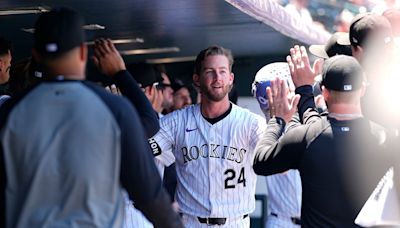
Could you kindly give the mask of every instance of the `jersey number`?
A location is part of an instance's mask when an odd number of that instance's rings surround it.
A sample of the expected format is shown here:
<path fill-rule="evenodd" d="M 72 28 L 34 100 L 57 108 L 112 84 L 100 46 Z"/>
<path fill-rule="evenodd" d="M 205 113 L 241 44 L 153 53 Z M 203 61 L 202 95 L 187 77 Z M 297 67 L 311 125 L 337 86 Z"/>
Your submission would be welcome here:
<path fill-rule="evenodd" d="M 225 180 L 225 189 L 235 188 L 235 184 L 233 183 L 229 183 L 229 182 L 234 180 L 236 176 L 236 174 L 235 170 L 231 169 L 229 169 L 224 172 L 224 174 L 227 176 Z M 246 187 L 246 182 L 244 168 L 243 166 L 240 171 L 239 178 L 238 176 L 237 184 L 239 184 L 243 183 L 243 186 Z"/>

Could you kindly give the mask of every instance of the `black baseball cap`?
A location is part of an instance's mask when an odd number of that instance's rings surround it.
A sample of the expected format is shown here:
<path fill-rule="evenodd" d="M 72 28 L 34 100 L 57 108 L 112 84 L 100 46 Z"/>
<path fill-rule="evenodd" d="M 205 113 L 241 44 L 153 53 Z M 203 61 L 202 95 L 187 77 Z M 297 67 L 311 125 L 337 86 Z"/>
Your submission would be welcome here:
<path fill-rule="evenodd" d="M 48 12 L 41 14 L 35 24 L 34 41 L 34 47 L 40 54 L 49 55 L 58 55 L 66 52 L 82 44 L 85 40 L 85 34 L 83 29 L 84 21 L 83 17 L 73 10 L 68 8 L 61 7 L 59 8 L 55 8 Z"/>
<path fill-rule="evenodd" d="M 161 75 L 158 71 L 156 71 L 152 65 L 145 63 L 138 63 L 134 64 L 131 64 L 128 68 L 128 70 L 134 78 L 140 85 L 143 88 L 150 86 L 156 83 L 162 83 L 163 79 Z"/>
<path fill-rule="evenodd" d="M 339 39 L 338 43 L 343 45 L 364 46 L 367 41 L 373 41 L 374 43 L 379 42 L 377 43 L 387 44 L 391 42 L 392 38 L 391 30 L 391 26 L 388 20 L 384 17 L 380 15 L 372 13 L 362 13 L 355 16 L 352 21 L 350 28 L 349 36 Z"/>
<path fill-rule="evenodd" d="M 342 54 L 351 56 L 352 54 L 351 48 L 350 45 L 342 45 L 338 43 L 338 39 L 341 37 L 345 37 L 343 38 L 344 40 L 347 35 L 348 37 L 348 33 L 340 32 L 335 32 L 330 38 L 325 45 L 311 45 L 309 48 L 310 53 L 318 57 L 326 59 L 333 56 Z"/>
<path fill-rule="evenodd" d="M 356 90 L 361 88 L 364 79 L 364 75 L 362 67 L 354 57 L 343 55 L 338 55 L 328 59 L 324 62 L 322 74 L 322 78 L 321 85 L 325 86 L 327 89 L 332 90 L 344 92 L 348 92 Z"/>

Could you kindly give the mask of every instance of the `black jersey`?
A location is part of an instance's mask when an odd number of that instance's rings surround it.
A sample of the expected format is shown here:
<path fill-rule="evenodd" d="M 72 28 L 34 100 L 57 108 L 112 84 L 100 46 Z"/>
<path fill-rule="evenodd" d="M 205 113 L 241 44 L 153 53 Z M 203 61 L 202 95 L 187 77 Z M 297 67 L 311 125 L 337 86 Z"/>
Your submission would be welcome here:
<path fill-rule="evenodd" d="M 285 171 L 289 169 L 298 169 L 300 173 L 302 182 L 302 209 L 301 213 L 302 227 L 358 227 L 354 222 L 355 218 L 381 178 L 389 168 L 394 165 L 393 140 L 382 127 L 364 118 L 341 121 L 327 116 L 321 117 L 313 107 L 313 100 L 310 95 L 311 90 L 306 89 L 299 108 L 303 113 L 302 118 L 305 124 L 291 128 L 281 137 L 284 127 L 284 123 L 275 118 L 270 120 L 264 136 L 257 146 L 254 167 L 255 173 L 263 175 L 269 175 Z"/>

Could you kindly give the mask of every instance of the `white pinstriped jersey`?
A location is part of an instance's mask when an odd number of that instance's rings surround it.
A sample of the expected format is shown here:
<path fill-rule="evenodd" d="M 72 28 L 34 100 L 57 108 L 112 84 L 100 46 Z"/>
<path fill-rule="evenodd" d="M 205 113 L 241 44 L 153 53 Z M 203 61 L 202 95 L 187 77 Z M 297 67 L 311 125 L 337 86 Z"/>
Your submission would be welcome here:
<path fill-rule="evenodd" d="M 278 217 L 273 216 L 269 215 L 266 227 L 279 227 L 292 228 L 299 227 L 299 225 L 295 225 L 290 218 L 295 217 L 300 218 L 301 212 L 301 202 L 302 194 L 301 181 L 300 176 L 298 170 L 290 170 L 283 173 L 267 176 L 266 178 L 268 194 L 268 212 L 278 215 Z"/>
<path fill-rule="evenodd" d="M 129 198 L 126 192 L 125 191 L 123 192 L 124 196 L 125 206 L 124 217 L 123 228 L 153 228 L 153 226 L 151 222 L 147 220 L 147 219 L 143 214 L 142 212 L 137 209 L 133 206 L 133 203 Z"/>
<path fill-rule="evenodd" d="M 247 110 L 232 104 L 232 110 L 226 117 L 214 124 L 210 124 L 201 114 L 199 104 L 178 110 L 163 117 L 160 124 L 161 130 L 153 137 L 163 152 L 155 158 L 161 160 L 166 167 L 176 161 L 177 176 L 178 182 L 176 193 L 176 198 L 182 213 L 202 217 L 230 217 L 239 216 L 251 213 L 255 207 L 255 196 L 256 176 L 252 168 L 254 156 L 254 149 L 266 126 L 265 119 Z"/>
<path fill-rule="evenodd" d="M 142 212 L 135 208 L 133 204 L 134 204 L 129 198 L 125 191 L 125 217 L 124 221 L 123 228 L 152 228 L 154 227 L 152 223 L 144 216 Z M 162 180 L 164 173 L 165 166 L 159 161 L 160 160 L 155 159 L 155 163 L 158 170 Z"/>

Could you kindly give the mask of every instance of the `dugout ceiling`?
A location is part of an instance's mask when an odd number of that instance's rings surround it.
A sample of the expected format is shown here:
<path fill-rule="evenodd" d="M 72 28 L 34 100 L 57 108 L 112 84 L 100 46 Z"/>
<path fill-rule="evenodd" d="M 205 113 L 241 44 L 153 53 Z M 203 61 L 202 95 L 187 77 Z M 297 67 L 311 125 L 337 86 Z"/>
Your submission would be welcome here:
<path fill-rule="evenodd" d="M 133 39 L 132 43 L 118 44 L 117 48 L 121 51 L 161 48 L 171 48 L 169 49 L 154 50 L 155 52 L 170 51 L 165 53 L 129 55 L 123 56 L 127 62 L 150 60 L 171 57 L 189 57 L 194 56 L 202 49 L 212 44 L 218 44 L 231 49 L 236 57 L 275 55 L 286 55 L 288 48 L 292 45 L 292 41 L 266 25 L 248 16 L 222 0 L 34 0 L 1 0 L 0 5 L 0 10 L 16 8 L 67 6 L 76 10 L 85 16 L 87 24 L 97 24 L 105 28 L 98 30 L 87 30 L 87 39 L 92 40 L 98 37 L 108 37 L 114 39 Z M 22 30 L 32 28 L 38 14 L 0 15 L 1 24 L 0 29 L 0 35 L 12 40 L 14 44 L 14 59 L 30 56 L 33 34 Z"/>

